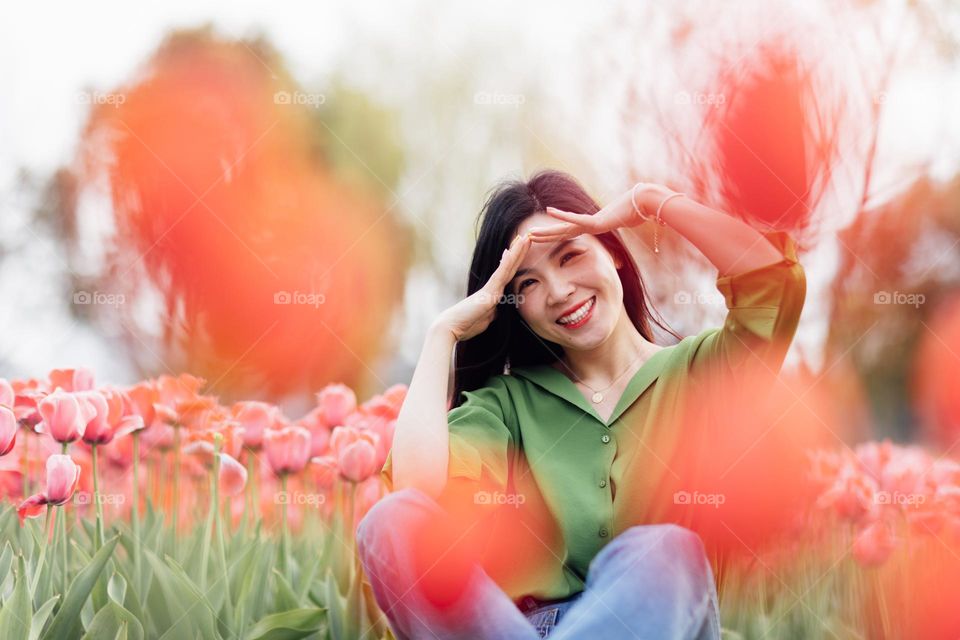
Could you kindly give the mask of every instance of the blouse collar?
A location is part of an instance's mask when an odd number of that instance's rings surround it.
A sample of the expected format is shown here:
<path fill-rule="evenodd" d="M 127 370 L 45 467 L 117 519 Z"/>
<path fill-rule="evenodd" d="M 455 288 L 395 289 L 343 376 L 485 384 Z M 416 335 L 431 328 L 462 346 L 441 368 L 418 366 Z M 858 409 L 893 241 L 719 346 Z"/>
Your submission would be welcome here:
<path fill-rule="evenodd" d="M 549 392 L 573 404 L 591 415 L 606 426 L 613 424 L 622 414 L 660 375 L 667 360 L 667 353 L 677 345 L 673 345 L 661 349 L 648 358 L 635 373 L 623 391 L 622 395 L 606 423 L 601 419 L 590 402 L 579 390 L 571 379 L 549 364 L 510 368 L 511 374 L 525 378 Z"/>

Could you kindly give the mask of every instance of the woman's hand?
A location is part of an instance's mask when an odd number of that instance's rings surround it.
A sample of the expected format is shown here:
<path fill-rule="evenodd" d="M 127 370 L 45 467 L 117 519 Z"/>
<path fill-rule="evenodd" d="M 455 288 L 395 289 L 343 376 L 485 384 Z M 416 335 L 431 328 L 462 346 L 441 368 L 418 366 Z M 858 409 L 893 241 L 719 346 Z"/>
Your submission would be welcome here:
<path fill-rule="evenodd" d="M 561 221 L 557 224 L 531 229 L 534 241 L 556 241 L 565 240 L 586 233 L 595 235 L 623 227 L 631 227 L 640 225 L 647 219 L 643 216 L 654 215 L 656 206 L 667 196 L 674 192 L 665 186 L 652 183 L 640 183 L 636 187 L 636 203 L 643 215 L 634 208 L 633 197 L 634 189 L 629 190 L 594 214 L 580 214 L 547 207 L 545 212 Z"/>
<path fill-rule="evenodd" d="M 514 239 L 509 248 L 504 251 L 500 264 L 482 288 L 441 313 L 435 322 L 435 326 L 450 331 L 457 341 L 467 340 L 483 332 L 495 318 L 496 309 L 504 294 L 505 288 L 513 278 L 516 271 L 533 240 L 529 233 Z"/>

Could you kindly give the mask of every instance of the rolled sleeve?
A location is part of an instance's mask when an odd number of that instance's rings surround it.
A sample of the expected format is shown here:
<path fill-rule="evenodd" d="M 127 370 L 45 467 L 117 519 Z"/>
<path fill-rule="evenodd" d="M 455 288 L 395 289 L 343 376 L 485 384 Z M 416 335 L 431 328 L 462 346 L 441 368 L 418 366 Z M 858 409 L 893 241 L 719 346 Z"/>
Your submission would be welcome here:
<path fill-rule="evenodd" d="M 728 312 L 723 326 L 705 331 L 693 361 L 694 368 L 716 372 L 718 366 L 728 373 L 739 371 L 744 363 L 753 358 L 759 359 L 773 372 L 779 371 L 796 332 L 806 293 L 806 283 L 804 270 L 798 259 L 795 241 L 785 231 L 762 233 L 784 255 L 781 261 L 741 273 L 717 278 L 716 286 L 724 298 Z"/>
<path fill-rule="evenodd" d="M 513 431 L 508 424 L 515 424 L 514 416 L 510 410 L 506 386 L 500 376 L 489 379 L 486 385 L 473 391 L 462 391 L 463 403 L 448 412 L 449 448 L 448 479 L 460 478 L 481 483 L 490 488 L 505 491 L 507 487 L 511 456 L 514 443 Z M 389 490 L 393 491 L 392 462 L 392 447 L 379 474 Z"/>

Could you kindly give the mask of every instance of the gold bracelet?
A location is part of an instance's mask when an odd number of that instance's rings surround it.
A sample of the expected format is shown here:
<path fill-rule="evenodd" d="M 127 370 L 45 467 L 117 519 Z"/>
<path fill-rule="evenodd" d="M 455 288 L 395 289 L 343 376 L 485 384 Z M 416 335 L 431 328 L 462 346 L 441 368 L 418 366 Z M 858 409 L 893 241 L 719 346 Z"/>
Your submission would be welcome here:
<path fill-rule="evenodd" d="M 656 212 L 655 221 L 660 224 L 654 226 L 654 252 L 659 254 L 658 235 L 659 226 L 666 226 L 666 223 L 661 218 L 661 212 L 666 202 L 675 197 L 684 196 L 686 195 L 684 193 L 674 192 L 674 193 L 667 195 L 661 202 Z"/>

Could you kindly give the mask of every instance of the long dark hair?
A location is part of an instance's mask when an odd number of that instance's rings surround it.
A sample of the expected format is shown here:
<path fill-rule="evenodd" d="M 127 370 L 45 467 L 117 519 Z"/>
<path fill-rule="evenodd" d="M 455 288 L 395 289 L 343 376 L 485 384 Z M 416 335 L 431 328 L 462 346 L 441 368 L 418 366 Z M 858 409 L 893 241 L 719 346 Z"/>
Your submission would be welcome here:
<path fill-rule="evenodd" d="M 485 203 L 478 218 L 479 230 L 468 279 L 467 295 L 473 294 L 486 283 L 499 264 L 502 251 L 507 247 L 523 220 L 549 206 L 571 212 L 594 215 L 600 208 L 573 176 L 557 170 L 542 170 L 525 182 L 521 180 L 507 180 L 495 187 Z M 495 318 L 484 332 L 455 346 L 455 354 L 453 408 L 462 404 L 461 392 L 474 390 L 482 386 L 491 376 L 503 373 L 508 362 L 510 366 L 525 366 L 552 363 L 564 355 L 562 346 L 539 337 L 521 318 L 510 296 L 504 296 L 498 305 Z M 618 258 L 622 265 L 618 272 L 623 288 L 623 303 L 631 321 L 644 338 L 653 343 L 651 321 L 678 339 L 683 339 L 654 315 L 646 300 L 645 289 L 638 268 L 616 232 L 606 232 L 596 236 L 612 255 Z"/>

